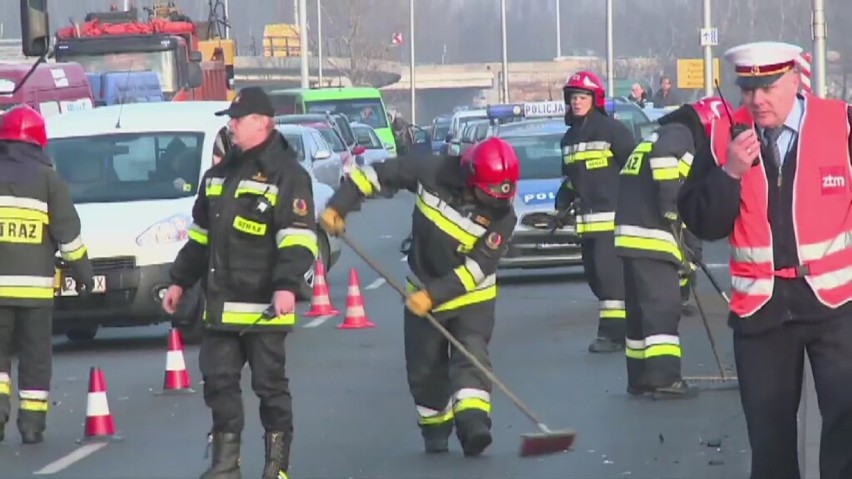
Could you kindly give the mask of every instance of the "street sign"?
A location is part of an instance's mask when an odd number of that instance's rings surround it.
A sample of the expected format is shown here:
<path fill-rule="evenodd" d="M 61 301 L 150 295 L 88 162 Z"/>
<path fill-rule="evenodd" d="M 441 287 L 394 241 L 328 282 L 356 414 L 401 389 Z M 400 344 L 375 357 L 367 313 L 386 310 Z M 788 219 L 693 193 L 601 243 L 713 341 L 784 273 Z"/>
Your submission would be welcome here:
<path fill-rule="evenodd" d="M 704 63 L 703 59 L 677 59 L 677 88 L 682 89 L 700 89 L 704 88 Z M 720 60 L 715 57 L 713 66 L 714 70 L 714 82 L 720 81 Z"/>
<path fill-rule="evenodd" d="M 719 41 L 719 34 L 717 28 L 700 28 L 700 46 L 704 47 L 709 46 L 717 46 Z"/>

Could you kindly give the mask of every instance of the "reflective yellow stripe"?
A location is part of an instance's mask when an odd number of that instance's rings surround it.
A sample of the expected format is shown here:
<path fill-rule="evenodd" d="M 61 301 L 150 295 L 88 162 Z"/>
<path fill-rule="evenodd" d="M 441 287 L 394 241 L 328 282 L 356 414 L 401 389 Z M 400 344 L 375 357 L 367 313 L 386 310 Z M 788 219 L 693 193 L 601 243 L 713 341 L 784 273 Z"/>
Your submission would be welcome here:
<path fill-rule="evenodd" d="M 76 261 L 81 259 L 87 254 L 87 249 L 83 242 L 81 237 L 78 236 L 67 243 L 59 244 L 59 250 L 62 258 L 68 261 Z"/>
<path fill-rule="evenodd" d="M 290 326 L 295 325 L 296 318 L 294 313 L 284 314 L 268 320 L 263 319 L 259 320 L 264 310 L 270 305 L 259 303 L 246 303 L 226 302 L 223 306 L 221 321 L 224 324 L 237 325 L 250 325 L 256 322 L 257 326 Z"/>
<path fill-rule="evenodd" d="M 587 142 L 566 146 L 562 148 L 563 160 L 565 164 L 572 164 L 576 162 L 586 162 L 587 169 L 592 169 L 604 167 L 608 164 L 608 160 L 613 157 L 610 143 L 603 141 L 596 141 L 594 142 Z"/>
<path fill-rule="evenodd" d="M 691 169 L 693 159 L 693 155 L 687 151 L 680 159 L 678 165 L 678 170 L 682 178 L 686 178 L 688 175 Z"/>
<path fill-rule="evenodd" d="M 23 299 L 48 299 L 53 298 L 54 294 L 53 284 L 55 280 L 53 276 L 48 277 L 34 276 L 0 276 L 0 297 L 6 298 Z"/>
<path fill-rule="evenodd" d="M 48 409 L 48 402 L 40 400 L 26 399 L 19 402 L 19 410 L 38 412 L 46 412 Z"/>
<path fill-rule="evenodd" d="M 0 382 L 0 395 L 10 396 L 11 394 L 11 384 L 8 382 Z"/>
<path fill-rule="evenodd" d="M 665 356 L 670 356 L 680 358 L 682 354 L 679 337 L 675 335 L 662 334 L 648 336 L 642 340 L 635 340 L 627 339 L 625 351 L 628 358 L 635 359 L 647 359 Z"/>
<path fill-rule="evenodd" d="M 245 194 L 249 194 L 262 196 L 269 202 L 271 206 L 275 206 L 277 201 L 278 191 L 278 187 L 272 184 L 259 182 L 252 180 L 241 180 L 238 184 L 235 194 L 235 197 L 239 197 Z"/>
<path fill-rule="evenodd" d="M 283 471 L 279 471 L 277 479 L 288 479 L 288 478 L 287 474 Z"/>
<path fill-rule="evenodd" d="M 625 301 L 617 300 L 601 300 L 599 303 L 599 319 L 626 319 Z"/>
<path fill-rule="evenodd" d="M 678 168 L 668 168 L 666 169 L 658 169 L 652 170 L 652 176 L 653 180 L 658 181 L 670 181 L 677 180 L 681 177 Z"/>
<path fill-rule="evenodd" d="M 453 310 L 479 303 L 490 300 L 495 299 L 497 295 L 497 284 L 488 278 L 494 278 L 493 274 L 487 278 L 479 288 L 471 292 L 463 294 L 452 299 L 433 308 L 432 311 L 437 312 Z M 409 292 L 417 291 L 417 287 L 408 281 L 407 288 Z"/>
<path fill-rule="evenodd" d="M 486 231 L 484 227 L 477 224 L 448 205 L 435 195 L 426 190 L 419 184 L 416 199 L 416 206 L 423 215 L 445 233 L 454 239 L 460 242 L 465 251 L 471 250 L 476 242 Z"/>
<path fill-rule="evenodd" d="M 472 291 L 477 287 L 477 283 L 472 273 L 468 270 L 466 266 L 462 265 L 454 269 L 454 273 L 456 274 L 460 281 L 467 291 Z"/>
<path fill-rule="evenodd" d="M 316 234 L 312 230 L 301 228 L 286 228 L 276 232 L 276 241 L 279 249 L 291 247 L 303 247 L 308 249 L 313 254 L 314 258 L 318 257 L 318 246 Z"/>
<path fill-rule="evenodd" d="M 189 239 L 194 241 L 204 246 L 208 245 L 208 230 L 197 225 L 194 223 L 189 226 L 188 231 L 188 235 Z"/>
<path fill-rule="evenodd" d="M 35 210 L 11 207 L 0 207 L 0 218 L 7 220 L 25 220 L 34 221 L 45 224 L 49 224 L 49 217 L 47 213 Z"/>
<path fill-rule="evenodd" d="M 433 416 L 423 417 L 418 418 L 418 424 L 424 426 L 432 426 L 444 424 L 448 422 L 453 420 L 454 414 L 452 410 L 450 410 Z"/>
<path fill-rule="evenodd" d="M 374 195 L 376 191 L 381 191 L 381 185 L 378 180 L 378 177 L 373 168 L 368 166 L 361 166 L 353 169 L 350 173 L 350 177 L 355 185 L 365 197 L 370 197 Z"/>
<path fill-rule="evenodd" d="M 591 213 L 578 215 L 576 221 L 576 230 L 578 234 L 589 233 L 604 232 L 613 231 L 615 228 L 615 212 L 603 212 L 601 213 Z"/>
<path fill-rule="evenodd" d="M 257 222 L 246 219 L 240 216 L 236 216 L 233 223 L 233 227 L 237 230 L 252 235 L 261 236 L 266 235 L 267 225 L 262 223 Z"/>
<path fill-rule="evenodd" d="M 479 398 L 466 398 L 460 400 L 454 404 L 453 409 L 457 413 L 461 412 L 465 410 L 479 410 L 490 414 L 491 408 L 491 404 Z"/>
<path fill-rule="evenodd" d="M 209 197 L 221 196 L 223 192 L 224 178 L 207 178 L 205 182 L 205 195 Z"/>

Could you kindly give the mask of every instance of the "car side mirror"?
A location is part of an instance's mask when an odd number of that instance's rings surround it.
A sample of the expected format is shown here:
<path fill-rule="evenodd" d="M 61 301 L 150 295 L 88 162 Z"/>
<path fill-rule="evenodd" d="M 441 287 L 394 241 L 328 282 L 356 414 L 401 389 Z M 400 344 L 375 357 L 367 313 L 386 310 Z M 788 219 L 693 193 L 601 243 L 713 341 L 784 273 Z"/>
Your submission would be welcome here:
<path fill-rule="evenodd" d="M 24 55 L 28 57 L 41 57 L 48 54 L 51 36 L 49 30 L 49 19 L 47 9 L 47 0 L 21 0 L 20 4 L 22 40 L 22 50 Z"/>
<path fill-rule="evenodd" d="M 357 156 L 362 155 L 366 152 L 366 148 L 364 146 L 358 145 L 353 148 L 352 153 L 353 155 Z"/>
<path fill-rule="evenodd" d="M 189 61 L 193 63 L 199 63 L 203 60 L 202 53 L 199 51 L 193 51 L 189 52 Z"/>
<path fill-rule="evenodd" d="M 197 88 L 201 86 L 203 82 L 203 73 L 201 67 L 199 63 L 190 63 L 188 66 L 188 86 L 191 88 Z"/>
<path fill-rule="evenodd" d="M 314 154 L 313 159 L 316 161 L 329 159 L 332 156 L 331 151 L 327 150 L 319 150 Z"/>

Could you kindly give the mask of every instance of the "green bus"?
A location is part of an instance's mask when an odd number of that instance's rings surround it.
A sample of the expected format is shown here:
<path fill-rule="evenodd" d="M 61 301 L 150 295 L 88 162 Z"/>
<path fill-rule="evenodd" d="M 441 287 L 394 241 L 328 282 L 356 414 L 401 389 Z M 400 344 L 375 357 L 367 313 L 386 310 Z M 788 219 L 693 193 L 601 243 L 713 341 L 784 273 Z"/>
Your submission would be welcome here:
<path fill-rule="evenodd" d="M 352 122 L 358 122 L 366 124 L 374 128 L 386 149 L 396 153 L 396 146 L 395 141 L 380 91 L 376 88 L 370 87 L 334 87 L 327 88 L 303 89 L 299 88 L 275 90 L 270 91 L 269 95 L 276 110 L 276 115 L 299 114 L 322 114 L 328 112 L 333 114 L 342 113 Z"/>

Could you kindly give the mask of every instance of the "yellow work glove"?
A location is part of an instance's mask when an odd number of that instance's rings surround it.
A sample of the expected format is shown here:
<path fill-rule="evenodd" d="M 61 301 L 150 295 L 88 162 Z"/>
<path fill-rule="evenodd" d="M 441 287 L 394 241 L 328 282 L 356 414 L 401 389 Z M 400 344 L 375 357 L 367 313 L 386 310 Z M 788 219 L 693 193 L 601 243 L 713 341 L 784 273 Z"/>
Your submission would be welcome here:
<path fill-rule="evenodd" d="M 322 213 L 320 217 L 320 222 L 323 229 L 333 236 L 337 236 L 345 231 L 345 223 L 344 219 L 339 212 L 332 208 L 326 208 Z"/>
<path fill-rule="evenodd" d="M 426 290 L 421 290 L 410 294 L 406 298 L 406 307 L 413 313 L 418 316 L 423 317 L 429 312 L 430 312 L 433 306 L 432 300 Z"/>

